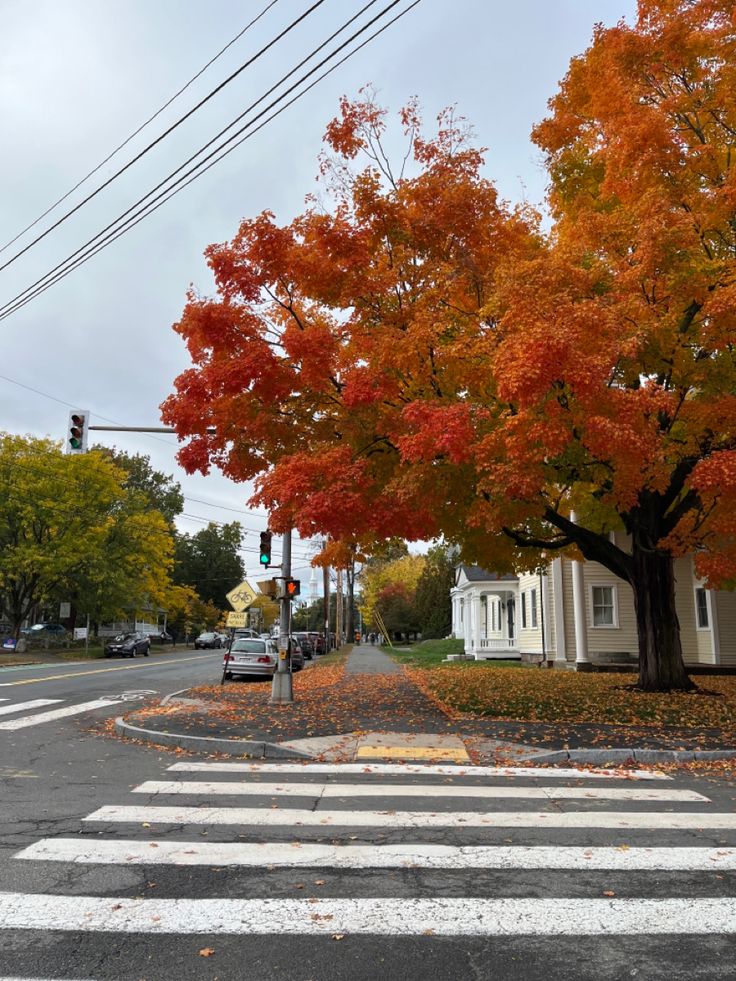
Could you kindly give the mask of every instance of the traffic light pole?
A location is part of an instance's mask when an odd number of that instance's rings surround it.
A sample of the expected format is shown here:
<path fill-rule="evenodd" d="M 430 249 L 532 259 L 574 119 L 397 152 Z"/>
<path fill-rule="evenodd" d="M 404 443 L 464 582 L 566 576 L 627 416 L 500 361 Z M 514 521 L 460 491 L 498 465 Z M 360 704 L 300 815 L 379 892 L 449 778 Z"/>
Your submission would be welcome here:
<path fill-rule="evenodd" d="M 286 582 L 291 576 L 291 530 L 282 535 L 282 581 L 284 585 L 280 602 L 280 622 L 279 657 L 276 671 L 273 676 L 271 704 L 288 704 L 293 702 L 293 694 L 290 653 L 291 613 L 291 599 L 286 590 Z"/>

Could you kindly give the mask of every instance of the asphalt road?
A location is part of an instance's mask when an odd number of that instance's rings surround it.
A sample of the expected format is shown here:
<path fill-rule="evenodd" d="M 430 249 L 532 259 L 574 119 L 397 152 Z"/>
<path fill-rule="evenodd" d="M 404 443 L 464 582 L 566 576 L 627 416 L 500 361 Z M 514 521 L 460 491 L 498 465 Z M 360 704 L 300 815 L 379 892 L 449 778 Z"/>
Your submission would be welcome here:
<path fill-rule="evenodd" d="M 550 772 L 525 776 L 416 767 L 381 771 L 363 762 L 347 770 L 275 763 L 255 769 L 134 744 L 91 732 L 91 724 L 121 711 L 117 703 L 18 728 L 1 728 L 4 723 L 108 698 L 120 699 L 155 690 L 159 694 L 219 679 L 221 652 L 175 652 L 135 660 L 2 670 L 0 682 L 0 978 L 141 981 L 200 979 L 259 981 L 428 981 L 523 979 L 527 981 L 734 979 L 736 964 L 736 788 L 719 778 L 629 779 Z M 59 700 L 23 710 L 20 702 Z"/>

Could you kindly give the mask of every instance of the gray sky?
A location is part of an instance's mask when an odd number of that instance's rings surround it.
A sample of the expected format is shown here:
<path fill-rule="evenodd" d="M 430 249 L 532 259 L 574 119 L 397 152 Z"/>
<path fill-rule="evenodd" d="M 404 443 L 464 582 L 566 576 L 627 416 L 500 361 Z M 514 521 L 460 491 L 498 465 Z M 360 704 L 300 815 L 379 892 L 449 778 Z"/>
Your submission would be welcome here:
<path fill-rule="evenodd" d="M 488 147 L 486 171 L 509 201 L 542 202 L 546 178 L 528 132 L 543 116 L 571 57 L 588 46 L 594 23 L 633 19 L 635 0 L 422 0 L 421 4 L 208 173 L 84 266 L 0 324 L 0 374 L 74 405 L 129 425 L 159 425 L 158 408 L 179 372 L 190 365 L 183 344 L 170 326 L 180 315 L 190 282 L 207 294 L 213 286 L 201 253 L 208 244 L 230 239 L 242 219 L 269 208 L 285 223 L 302 210 L 305 194 L 312 192 L 325 124 L 336 114 L 339 97 L 372 82 L 382 103 L 395 111 L 412 95 L 419 96 L 426 121 L 451 103 L 472 122 L 480 144 Z M 0 247 L 78 181 L 173 94 L 267 5 L 261 0 L 0 0 L 0 114 L 4 147 L 0 162 Z M 109 188 L 0 275 L 0 302 L 5 303 L 85 242 L 189 156 L 364 4 L 355 0 L 327 0 L 307 20 Z M 161 116 L 32 232 L 37 234 L 121 166 L 309 6 L 306 0 L 281 0 Z M 155 467 L 176 475 L 187 497 L 241 510 L 249 493 L 218 474 L 188 477 L 175 463 L 176 438 L 100 434 L 100 441 L 149 454 Z M 68 408 L 1 379 L 0 430 L 63 438 Z M 188 499 L 186 513 L 218 521 L 241 519 L 249 532 L 245 545 L 255 549 L 265 514 L 239 514 Z M 34 237 L 30 232 L 0 255 L 0 265 Z M 306 544 L 295 542 L 295 568 L 305 567 Z M 204 528 L 204 521 L 181 518 L 182 530 Z M 245 558 L 250 575 L 258 569 L 254 555 Z M 380 0 L 364 20 L 386 4 Z"/>

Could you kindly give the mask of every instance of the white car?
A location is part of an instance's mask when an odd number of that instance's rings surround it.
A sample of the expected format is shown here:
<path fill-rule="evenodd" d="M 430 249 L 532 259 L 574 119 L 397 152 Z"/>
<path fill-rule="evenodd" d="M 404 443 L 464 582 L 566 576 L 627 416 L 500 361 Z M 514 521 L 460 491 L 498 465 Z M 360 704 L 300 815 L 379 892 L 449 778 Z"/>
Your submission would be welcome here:
<path fill-rule="evenodd" d="M 273 641 L 247 637 L 236 638 L 232 645 L 230 652 L 225 654 L 223 665 L 225 679 L 230 679 L 235 676 L 249 676 L 272 677 L 277 667 L 279 654 L 277 645 Z"/>

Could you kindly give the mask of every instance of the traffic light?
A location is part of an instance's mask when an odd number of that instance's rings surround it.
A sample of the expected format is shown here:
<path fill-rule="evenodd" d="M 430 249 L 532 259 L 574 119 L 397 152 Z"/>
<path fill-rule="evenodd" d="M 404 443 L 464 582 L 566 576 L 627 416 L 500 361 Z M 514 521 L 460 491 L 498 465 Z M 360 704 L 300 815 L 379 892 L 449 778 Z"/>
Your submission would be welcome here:
<path fill-rule="evenodd" d="M 287 578 L 285 582 L 285 591 L 287 598 L 292 599 L 300 595 L 300 580 L 289 578 Z"/>
<path fill-rule="evenodd" d="M 262 566 L 267 567 L 271 564 L 272 533 L 268 531 L 260 532 L 260 550 L 259 561 Z"/>
<path fill-rule="evenodd" d="M 72 410 L 69 415 L 68 429 L 67 452 L 74 454 L 87 452 L 87 439 L 89 419 L 89 413 L 85 410 Z"/>

